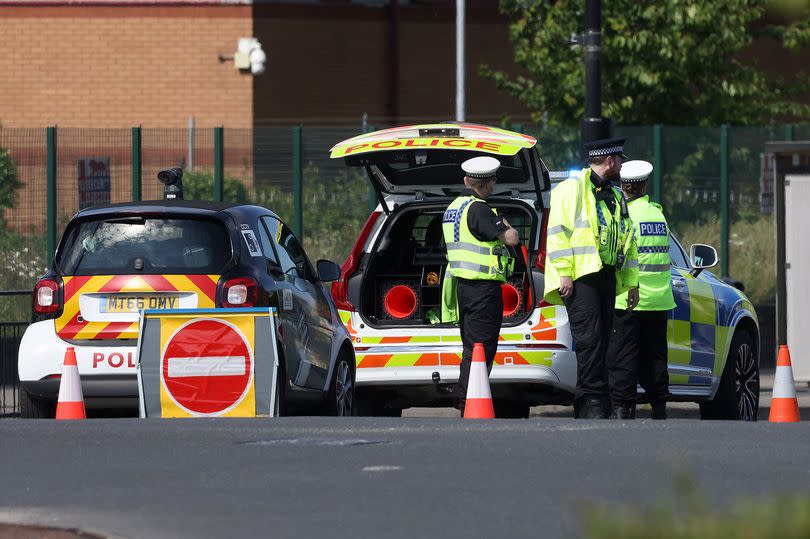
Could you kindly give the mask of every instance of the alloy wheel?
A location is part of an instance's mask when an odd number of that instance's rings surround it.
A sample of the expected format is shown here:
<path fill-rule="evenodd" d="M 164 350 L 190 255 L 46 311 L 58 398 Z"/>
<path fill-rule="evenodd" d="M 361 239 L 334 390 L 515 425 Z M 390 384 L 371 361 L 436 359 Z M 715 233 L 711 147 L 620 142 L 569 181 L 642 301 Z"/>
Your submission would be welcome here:
<path fill-rule="evenodd" d="M 353 402 L 353 383 L 350 369 L 348 365 L 345 361 L 341 361 L 337 368 L 335 384 L 335 392 L 337 416 L 349 416 L 352 414 Z"/>
<path fill-rule="evenodd" d="M 751 346 L 747 343 L 742 343 L 737 351 L 735 363 L 735 370 L 736 392 L 738 411 L 740 420 L 752 421 L 756 420 L 759 402 L 759 394 L 760 386 L 759 373 L 756 362 L 755 355 Z"/>

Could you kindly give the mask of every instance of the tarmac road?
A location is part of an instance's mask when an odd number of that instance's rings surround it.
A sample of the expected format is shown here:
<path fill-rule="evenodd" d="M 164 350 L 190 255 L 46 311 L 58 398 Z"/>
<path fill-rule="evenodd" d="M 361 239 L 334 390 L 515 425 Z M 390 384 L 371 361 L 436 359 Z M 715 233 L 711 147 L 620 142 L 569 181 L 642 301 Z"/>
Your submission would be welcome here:
<path fill-rule="evenodd" d="M 451 418 L 283 418 L 247 420 L 169 420 L 97 419 L 77 423 L 12 419 L 0 421 L 2 493 L 0 497 L 0 521 L 37 523 L 94 530 L 122 537 L 403 537 L 519 537 L 570 538 L 579 537 L 579 510 L 587 500 L 598 504 L 649 503 L 671 495 L 675 477 L 689 473 L 718 505 L 728 503 L 741 496 L 760 496 L 777 492 L 808 491 L 810 483 L 809 423 L 791 425 L 684 420 L 588 421 L 554 418 L 519 420 L 467 421 Z"/>

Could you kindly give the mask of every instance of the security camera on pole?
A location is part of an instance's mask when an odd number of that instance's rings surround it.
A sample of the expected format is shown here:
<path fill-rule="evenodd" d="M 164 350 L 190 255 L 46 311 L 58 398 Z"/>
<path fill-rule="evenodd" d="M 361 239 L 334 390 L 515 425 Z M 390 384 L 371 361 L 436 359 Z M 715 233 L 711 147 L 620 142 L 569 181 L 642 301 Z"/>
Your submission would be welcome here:
<path fill-rule="evenodd" d="M 249 70 L 254 75 L 260 75 L 265 72 L 265 66 L 267 59 L 267 55 L 258 39 L 251 37 L 249 38 L 239 38 L 237 44 L 237 51 L 233 54 L 234 68 L 241 70 Z"/>

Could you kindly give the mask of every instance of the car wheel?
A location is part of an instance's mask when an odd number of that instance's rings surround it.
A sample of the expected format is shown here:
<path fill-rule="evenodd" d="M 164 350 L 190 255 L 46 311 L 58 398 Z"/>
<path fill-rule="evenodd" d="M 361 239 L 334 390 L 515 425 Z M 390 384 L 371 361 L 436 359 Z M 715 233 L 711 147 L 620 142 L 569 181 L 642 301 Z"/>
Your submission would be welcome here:
<path fill-rule="evenodd" d="M 735 333 L 730 350 L 715 397 L 709 402 L 700 403 L 701 419 L 714 419 L 756 421 L 758 415 L 760 383 L 758 358 L 754 343 L 754 339 L 747 331 Z"/>
<path fill-rule="evenodd" d="M 338 361 L 335 367 L 326 402 L 325 411 L 327 415 L 338 416 L 349 416 L 353 415 L 354 400 L 354 373 L 347 360 L 341 357 Z"/>
<path fill-rule="evenodd" d="M 24 418 L 47 419 L 51 419 L 55 418 L 56 404 L 52 402 L 34 398 L 25 391 L 21 389 L 19 393 L 20 397 L 21 417 Z"/>

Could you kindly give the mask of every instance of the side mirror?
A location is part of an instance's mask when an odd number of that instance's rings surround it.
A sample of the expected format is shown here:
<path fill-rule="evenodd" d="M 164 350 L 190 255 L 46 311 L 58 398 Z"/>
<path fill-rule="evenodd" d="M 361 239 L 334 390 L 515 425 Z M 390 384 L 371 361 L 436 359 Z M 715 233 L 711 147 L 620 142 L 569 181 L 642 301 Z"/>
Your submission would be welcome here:
<path fill-rule="evenodd" d="M 694 269 L 691 272 L 693 276 L 697 276 L 703 269 L 714 267 L 718 262 L 718 257 L 716 249 L 710 245 L 700 244 L 693 244 L 690 248 L 690 260 Z"/>
<path fill-rule="evenodd" d="M 327 282 L 339 280 L 341 275 L 340 267 L 334 262 L 329 260 L 322 259 L 317 261 L 317 271 L 319 280 L 323 282 Z"/>
<path fill-rule="evenodd" d="M 281 267 L 273 262 L 267 259 L 267 268 L 268 274 L 276 279 L 284 279 L 284 273 Z"/>

